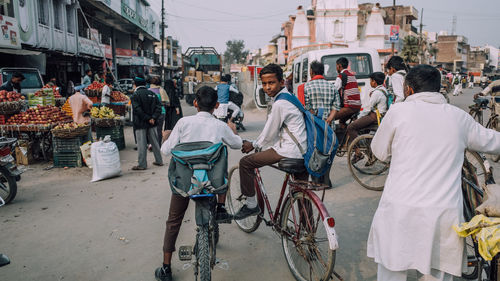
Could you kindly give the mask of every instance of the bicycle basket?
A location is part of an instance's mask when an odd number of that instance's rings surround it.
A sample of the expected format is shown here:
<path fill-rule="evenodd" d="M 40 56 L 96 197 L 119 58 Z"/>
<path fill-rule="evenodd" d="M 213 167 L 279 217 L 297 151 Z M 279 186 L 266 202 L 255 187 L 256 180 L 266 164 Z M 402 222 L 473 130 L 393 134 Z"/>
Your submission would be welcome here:
<path fill-rule="evenodd" d="M 227 148 L 221 143 L 214 144 L 210 142 L 191 142 L 189 143 L 183 143 L 176 145 L 172 151 L 172 158 L 170 162 L 168 176 L 171 189 L 174 194 L 188 197 L 193 195 L 214 193 L 216 194 L 225 193 L 227 190 Z"/>

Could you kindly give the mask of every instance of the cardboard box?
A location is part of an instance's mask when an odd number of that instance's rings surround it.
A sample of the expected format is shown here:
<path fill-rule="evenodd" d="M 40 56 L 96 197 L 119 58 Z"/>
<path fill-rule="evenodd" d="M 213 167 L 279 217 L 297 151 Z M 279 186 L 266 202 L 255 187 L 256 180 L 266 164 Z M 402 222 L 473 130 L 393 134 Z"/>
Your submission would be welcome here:
<path fill-rule="evenodd" d="M 213 82 L 220 82 L 221 78 L 221 76 L 219 75 L 213 75 L 212 78 Z"/>
<path fill-rule="evenodd" d="M 15 149 L 16 161 L 17 165 L 22 165 L 26 166 L 33 162 L 32 152 L 29 146 L 17 146 Z"/>
<path fill-rule="evenodd" d="M 201 71 L 196 71 L 196 78 L 198 82 L 202 82 L 203 80 L 203 72 Z"/>
<path fill-rule="evenodd" d="M 212 82 L 212 80 L 211 76 L 207 74 L 203 74 L 203 81 L 206 82 Z"/>
<path fill-rule="evenodd" d="M 195 76 L 196 75 L 195 71 L 196 72 L 194 68 L 190 68 L 188 71 L 188 76 Z"/>

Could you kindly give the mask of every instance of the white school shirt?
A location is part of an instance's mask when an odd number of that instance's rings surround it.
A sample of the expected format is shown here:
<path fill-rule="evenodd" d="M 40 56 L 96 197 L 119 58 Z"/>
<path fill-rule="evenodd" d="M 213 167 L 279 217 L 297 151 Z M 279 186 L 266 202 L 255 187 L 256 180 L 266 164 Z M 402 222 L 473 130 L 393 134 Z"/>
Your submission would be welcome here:
<path fill-rule="evenodd" d="M 283 127 L 285 123 L 289 130 L 299 143 L 305 152 L 307 149 L 307 135 L 303 113 L 294 105 L 290 102 L 285 100 L 274 101 L 281 93 L 288 93 L 285 87 L 272 99 L 272 107 L 264 128 L 256 141 L 253 142 L 253 146 L 257 148 L 262 148 L 270 146 L 280 155 L 287 158 L 303 158 L 299 148 Z"/>
<path fill-rule="evenodd" d="M 398 103 L 403 101 L 405 100 L 404 93 L 404 82 L 406 73 L 404 70 L 400 70 L 395 73 L 393 73 L 390 77 L 390 81 L 395 98 L 394 103 Z"/>
<path fill-rule="evenodd" d="M 461 174 L 465 149 L 494 154 L 500 154 L 500 133 L 483 127 L 462 109 L 446 103 L 445 98 L 438 92 L 423 92 L 408 96 L 404 102 L 392 105 L 383 120 L 373 139 L 371 146 L 374 155 L 381 160 L 391 159 L 389 172 L 379 205 L 373 219 L 367 245 L 367 255 L 391 271 L 401 271 L 415 268 L 423 274 L 430 274 L 432 268 L 457 276 L 461 275 L 464 242 L 451 227 L 463 222 L 463 199 L 461 187 Z"/>
<path fill-rule="evenodd" d="M 173 129 L 167 141 L 165 141 L 161 147 L 161 151 L 163 154 L 168 156 L 176 145 L 180 143 L 190 142 L 207 141 L 214 143 L 218 143 L 223 142 L 231 148 L 234 149 L 240 149 L 242 146 L 242 140 L 240 136 L 234 134 L 227 124 L 217 119 L 211 113 L 200 111 L 196 115 L 184 117 L 179 120 Z"/>
<path fill-rule="evenodd" d="M 375 109 L 378 109 L 380 114 L 384 114 L 387 110 L 387 98 L 385 95 L 382 91 L 387 91 L 383 85 L 380 85 L 373 89 L 372 89 L 369 95 L 369 106 L 361 112 L 360 112 L 359 116 L 362 117 L 367 115 L 371 112 L 375 112 Z"/>
<path fill-rule="evenodd" d="M 337 77 L 334 83 L 334 87 L 338 92 L 341 89 L 342 85 L 342 81 L 340 77 Z M 339 73 L 342 73 L 348 69 L 344 69 Z"/>

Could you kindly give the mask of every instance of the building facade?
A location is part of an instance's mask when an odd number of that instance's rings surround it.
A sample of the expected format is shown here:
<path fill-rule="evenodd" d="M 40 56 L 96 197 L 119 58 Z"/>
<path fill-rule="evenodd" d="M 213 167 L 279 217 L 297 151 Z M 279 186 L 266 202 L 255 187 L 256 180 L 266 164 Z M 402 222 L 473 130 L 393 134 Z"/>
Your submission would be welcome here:
<path fill-rule="evenodd" d="M 468 40 L 465 36 L 457 35 L 438 35 L 437 40 L 437 52 L 436 63 L 441 64 L 444 69 L 455 72 L 467 71 L 468 54 L 470 49 L 470 45 L 468 44 Z"/>
<path fill-rule="evenodd" d="M 154 43 L 159 41 L 159 35 L 160 23 L 159 18 L 152 10 L 147 0 L 34 0 L 30 1 L 16 0 L 9 0 L 0 5 L 2 18 L 11 21 L 14 28 L 15 38 L 8 40 L 17 43 L 9 45 L 4 42 L 0 43 L 0 58 L 4 65 L 29 66 L 38 68 L 44 76 L 45 80 L 56 77 L 63 86 L 69 80 L 79 83 L 82 75 L 86 69 L 91 69 L 97 72 L 111 68 L 117 77 L 131 77 L 138 73 L 148 74 L 158 62 L 157 57 L 154 52 Z"/>

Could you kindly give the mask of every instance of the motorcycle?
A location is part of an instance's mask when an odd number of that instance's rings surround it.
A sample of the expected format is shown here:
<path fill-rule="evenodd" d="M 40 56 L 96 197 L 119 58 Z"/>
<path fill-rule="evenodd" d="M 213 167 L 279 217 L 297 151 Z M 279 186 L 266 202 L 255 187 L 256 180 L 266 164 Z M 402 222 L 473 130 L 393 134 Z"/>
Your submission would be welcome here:
<path fill-rule="evenodd" d="M 12 152 L 17 143 L 17 138 L 9 138 L 1 137 L 0 140 L 0 196 L 3 201 L 7 204 L 11 202 L 15 197 L 17 193 L 17 183 L 21 178 L 22 171 L 18 169 L 18 168 L 14 161 L 14 157 L 12 156 Z"/>
<path fill-rule="evenodd" d="M 483 90 L 484 89 L 488 86 L 488 82 L 480 82 L 480 86 Z"/>

